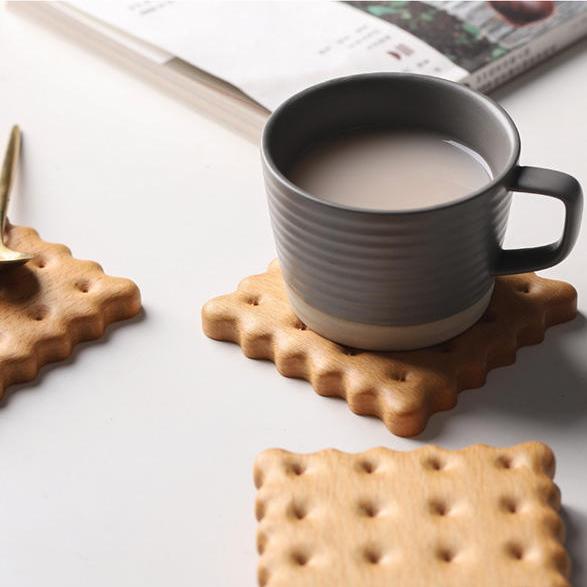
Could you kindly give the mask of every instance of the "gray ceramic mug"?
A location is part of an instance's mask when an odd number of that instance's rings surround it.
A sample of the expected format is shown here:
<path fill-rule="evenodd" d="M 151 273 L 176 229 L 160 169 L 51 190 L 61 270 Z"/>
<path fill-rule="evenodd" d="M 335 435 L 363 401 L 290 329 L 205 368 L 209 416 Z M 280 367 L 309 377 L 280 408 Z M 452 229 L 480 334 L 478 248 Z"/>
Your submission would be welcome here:
<path fill-rule="evenodd" d="M 516 127 L 505 111 L 490 99 L 461 85 L 425 76 L 387 73 L 375 73 L 341 78 L 316 85 L 288 99 L 270 117 L 263 132 L 262 155 L 266 187 L 276 246 L 289 298 L 296 315 L 311 329 L 336 342 L 353 347 L 382 350 L 405 350 L 436 344 L 453 337 L 470 327 L 482 316 L 491 298 L 495 276 L 538 270 L 554 265 L 566 257 L 577 239 L 582 209 L 582 192 L 575 178 L 557 171 L 518 165 L 520 142 Z M 429 130 L 449 136 L 478 152 L 489 163 L 493 178 L 484 187 L 456 201 L 425 208 L 397 211 L 381 211 L 345 206 L 322 200 L 304 191 L 287 179 L 289 167 L 304 150 L 317 141 L 357 128 Z M 514 250 L 502 250 L 512 191 L 547 195 L 560 199 L 565 205 L 565 220 L 560 241 L 548 245 Z"/>

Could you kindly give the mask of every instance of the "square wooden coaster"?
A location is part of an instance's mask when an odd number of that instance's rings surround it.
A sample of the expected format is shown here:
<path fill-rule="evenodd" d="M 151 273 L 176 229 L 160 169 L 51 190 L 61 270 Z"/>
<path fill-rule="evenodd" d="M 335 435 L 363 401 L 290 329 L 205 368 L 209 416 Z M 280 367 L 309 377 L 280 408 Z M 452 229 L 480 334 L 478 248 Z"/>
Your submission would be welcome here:
<path fill-rule="evenodd" d="M 33 254 L 34 258 L 23 266 L 0 271 L 0 398 L 9 385 L 33 380 L 43 365 L 68 358 L 76 344 L 101 337 L 109 323 L 130 318 L 138 314 L 141 308 L 140 291 L 131 280 L 105 275 L 97 263 L 73 258 L 69 249 L 63 245 L 47 243 L 31 228 L 7 225 L 6 243 L 10 248 Z"/>
<path fill-rule="evenodd" d="M 239 343 L 246 357 L 272 360 L 283 376 L 307 379 L 319 395 L 343 397 L 347 401 L 352 411 L 361 415 L 372 415 L 381 418 L 390 431 L 401 436 L 412 436 L 422 432 L 432 414 L 455 407 L 458 393 L 463 389 L 483 386 L 489 369 L 514 363 L 518 347 L 542 342 L 547 327 L 570 320 L 576 316 L 576 290 L 568 283 L 543 278 L 531 273 L 497 278 L 494 293 L 489 307 L 482 319 L 466 332 L 443 344 L 415 351 L 397 352 L 372 352 L 347 348 L 326 339 L 306 328 L 295 315 L 289 306 L 278 263 L 274 260 L 267 272 L 243 279 L 235 292 L 212 299 L 202 309 L 203 328 L 206 335 L 214 339 Z"/>
<path fill-rule="evenodd" d="M 260 453 L 255 466 L 255 483 L 257 487 L 256 514 L 258 521 L 257 544 L 260 557 L 258 577 L 260 587 L 569 587 L 569 560 L 563 544 L 564 527 L 559 515 L 560 493 L 553 482 L 554 458 L 549 448 L 540 443 L 534 442 L 503 449 L 477 445 L 453 452 L 429 445 L 407 453 L 381 448 L 373 449 L 360 454 L 350 454 L 330 449 L 312 454 L 296 454 L 276 449 Z"/>

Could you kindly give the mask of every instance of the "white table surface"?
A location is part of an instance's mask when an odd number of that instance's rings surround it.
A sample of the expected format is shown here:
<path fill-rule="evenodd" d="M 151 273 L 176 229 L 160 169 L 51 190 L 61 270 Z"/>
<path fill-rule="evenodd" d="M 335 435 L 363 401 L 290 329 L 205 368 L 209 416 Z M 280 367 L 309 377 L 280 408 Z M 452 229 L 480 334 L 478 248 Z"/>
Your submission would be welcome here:
<path fill-rule="evenodd" d="M 394 438 L 379 420 L 352 415 L 344 401 L 320 398 L 306 382 L 281 378 L 271 363 L 247 360 L 237 346 L 208 340 L 201 332 L 199 309 L 208 298 L 232 290 L 241 277 L 262 271 L 274 255 L 257 147 L 117 66 L 29 20 L 3 10 L 0 14 L 0 142 L 4 142 L 11 124 L 19 121 L 26 135 L 21 180 L 11 208 L 13 221 L 36 227 L 45 239 L 69 244 L 76 256 L 100 261 L 108 273 L 132 277 L 142 290 L 145 318 L 114 329 L 103 343 L 85 344 L 69 362 L 47 368 L 35 383 L 18 386 L 0 411 L 0 583 L 12 587 L 161 587 L 239 587 L 256 585 L 252 469 L 255 454 L 268 446 L 307 452 L 330 446 L 355 452 L 378 445 L 407 450 L 431 442 L 454 448 L 477 442 L 506 445 L 537 438 L 550 444 L 558 458 L 557 481 L 562 490 L 576 587 L 587 587 L 587 330 L 585 317 L 550 330 L 543 344 L 520 350 L 516 365 L 492 371 L 484 388 L 462 393 L 457 409 L 434 416 L 425 432 L 417 439 Z M 587 184 L 587 46 L 584 42 L 495 94 L 517 122 L 523 141 L 523 162 L 566 170 Z M 539 244 L 558 235 L 562 214 L 557 202 L 521 195 L 515 200 L 508 238 L 509 245 Z M 545 274 L 571 281 L 577 287 L 583 315 L 587 309 L 587 225 L 571 258 Z"/>

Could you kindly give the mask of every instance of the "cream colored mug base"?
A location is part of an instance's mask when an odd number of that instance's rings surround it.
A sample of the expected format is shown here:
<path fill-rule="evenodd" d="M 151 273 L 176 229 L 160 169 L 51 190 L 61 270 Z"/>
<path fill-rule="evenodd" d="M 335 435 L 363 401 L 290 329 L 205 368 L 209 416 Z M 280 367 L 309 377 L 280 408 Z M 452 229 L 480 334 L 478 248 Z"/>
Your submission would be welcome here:
<path fill-rule="evenodd" d="M 493 286 L 479 301 L 463 311 L 438 321 L 408 326 L 383 326 L 353 322 L 329 315 L 309 305 L 290 289 L 286 288 L 290 302 L 296 315 L 311 329 L 332 341 L 350 347 L 368 350 L 390 351 L 411 350 L 435 345 L 454 337 L 471 327 L 484 314 L 493 293 Z"/>

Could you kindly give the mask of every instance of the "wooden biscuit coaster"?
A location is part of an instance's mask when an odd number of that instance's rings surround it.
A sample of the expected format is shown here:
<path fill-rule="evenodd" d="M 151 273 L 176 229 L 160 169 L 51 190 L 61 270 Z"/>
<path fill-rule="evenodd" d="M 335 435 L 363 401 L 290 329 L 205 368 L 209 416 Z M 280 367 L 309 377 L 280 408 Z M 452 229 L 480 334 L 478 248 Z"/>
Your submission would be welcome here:
<path fill-rule="evenodd" d="M 32 228 L 8 225 L 6 235 L 8 247 L 35 255 L 26 265 L 0 272 L 0 398 L 9 385 L 29 381 L 35 378 L 40 368 L 45 364 L 67 358 L 77 343 L 101 337 L 109 323 L 130 318 L 138 314 L 141 308 L 140 292 L 131 280 L 105 275 L 98 263 L 74 259 L 69 249 L 63 245 L 44 242 Z"/>
<path fill-rule="evenodd" d="M 469 330 L 444 344 L 415 351 L 385 353 L 350 349 L 330 341 L 306 328 L 293 313 L 288 302 L 278 263 L 274 260 L 267 272 L 244 279 L 234 293 L 212 299 L 202 309 L 203 330 L 212 339 L 237 342 L 247 357 L 274 361 L 281 375 L 307 379 L 319 395 L 344 397 L 355 414 L 378 416 L 393 433 L 402 436 L 412 436 L 422 432 L 432 414 L 455 407 L 458 393 L 463 389 L 483 386 L 489 369 L 514 363 L 518 347 L 542 342 L 546 327 L 573 319 L 576 314 L 576 291 L 569 283 L 541 278 L 532 273 L 498 277 L 491 303 L 483 318 Z"/>
<path fill-rule="evenodd" d="M 259 586 L 267 587 L 569 587 L 569 560 L 563 544 L 564 527 L 559 515 L 560 493 L 553 482 L 554 458 L 549 448 L 537 441 L 503 449 L 479 445 L 452 451 L 429 445 L 407 453 L 378 448 L 356 455 L 330 449 L 305 455 L 274 449 L 260 453 L 255 466 L 255 483 L 257 487 L 256 516 L 259 521 L 257 540 L 260 562 L 258 572 Z"/>

